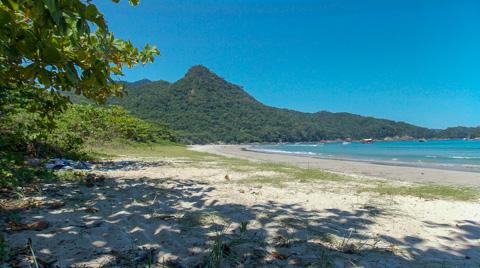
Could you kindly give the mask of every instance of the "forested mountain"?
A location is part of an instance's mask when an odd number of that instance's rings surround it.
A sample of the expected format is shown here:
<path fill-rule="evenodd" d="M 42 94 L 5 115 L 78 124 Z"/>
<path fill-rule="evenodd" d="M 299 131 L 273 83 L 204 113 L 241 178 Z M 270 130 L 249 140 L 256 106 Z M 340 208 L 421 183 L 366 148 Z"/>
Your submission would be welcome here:
<path fill-rule="evenodd" d="M 453 139 L 462 138 L 479 138 L 480 136 L 480 126 L 478 127 L 464 127 L 458 126 L 460 127 L 453 127 L 447 128 L 438 132 L 436 135 L 437 138 Z"/>
<path fill-rule="evenodd" d="M 262 104 L 239 87 L 226 81 L 202 66 L 193 66 L 183 78 L 173 83 L 162 81 L 151 82 L 143 80 L 139 83 L 127 84 L 128 96 L 122 99 L 113 99 L 111 103 L 120 104 L 137 116 L 150 121 L 166 123 L 179 133 L 185 142 L 194 143 L 225 142 L 229 143 L 250 142 L 279 142 L 316 141 L 324 139 L 342 139 L 381 138 L 399 136 L 408 136 L 416 138 L 426 138 L 439 137 L 442 131 L 418 127 L 407 123 L 361 116 L 348 113 L 335 113 L 327 112 L 307 113 L 271 107 Z"/>

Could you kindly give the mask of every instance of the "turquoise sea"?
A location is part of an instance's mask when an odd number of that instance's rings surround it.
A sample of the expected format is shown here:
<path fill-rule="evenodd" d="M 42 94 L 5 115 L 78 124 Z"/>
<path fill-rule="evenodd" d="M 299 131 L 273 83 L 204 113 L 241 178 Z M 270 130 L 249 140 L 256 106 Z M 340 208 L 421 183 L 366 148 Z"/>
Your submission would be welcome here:
<path fill-rule="evenodd" d="M 359 142 L 350 142 L 302 143 L 272 144 L 258 145 L 253 146 L 252 149 L 266 152 L 279 153 L 283 153 L 325 158 L 353 160 L 394 164 L 419 165 L 429 165 L 443 167 L 465 167 L 474 170 L 480 170 L 480 140 L 432 140 L 427 142 L 411 141 L 378 141 L 371 144 L 363 144 Z"/>

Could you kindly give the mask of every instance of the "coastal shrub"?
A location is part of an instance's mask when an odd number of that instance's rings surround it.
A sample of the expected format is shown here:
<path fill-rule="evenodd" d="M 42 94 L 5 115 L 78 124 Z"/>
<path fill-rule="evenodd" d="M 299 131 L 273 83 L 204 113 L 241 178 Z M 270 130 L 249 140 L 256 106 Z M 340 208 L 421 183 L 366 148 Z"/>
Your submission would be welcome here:
<path fill-rule="evenodd" d="M 21 108 L 11 109 L 8 113 L 0 114 L 0 186 L 15 186 L 32 180 L 39 177 L 49 177 L 49 174 L 43 174 L 41 168 L 41 159 L 56 157 L 61 157 L 73 159 L 86 159 L 90 158 L 84 149 L 92 144 L 98 146 L 114 141 L 122 143 L 139 143 L 170 142 L 175 140 L 175 134 L 165 126 L 148 123 L 131 115 L 121 107 L 115 106 L 102 107 L 94 105 L 78 104 L 68 105 L 66 110 L 52 118 L 46 117 L 40 113 Z M 36 159 L 36 167 L 24 164 L 29 159 Z"/>
<path fill-rule="evenodd" d="M 121 140 L 137 142 L 175 141 L 175 134 L 165 126 L 151 124 L 133 116 L 119 106 L 102 107 L 88 104 L 78 104 L 67 107 L 66 111 L 56 116 L 53 120 L 45 117 L 38 113 L 20 109 L 1 118 L 0 137 L 0 152 L 18 152 L 30 157 L 68 156 L 72 158 L 81 158 L 81 149 L 86 144 L 102 144 L 116 140 Z"/>
<path fill-rule="evenodd" d="M 80 138 L 87 143 L 104 143 L 115 140 L 125 140 L 137 142 L 153 142 L 166 140 L 171 141 L 175 141 L 175 134 L 163 125 L 154 125 L 131 115 L 124 109 L 115 105 L 106 107 L 102 107 L 89 104 L 78 104 L 70 106 L 68 110 L 61 115 L 56 122 L 57 127 L 53 136 L 60 137 L 60 140 L 65 140 L 69 141 L 75 138 Z"/>

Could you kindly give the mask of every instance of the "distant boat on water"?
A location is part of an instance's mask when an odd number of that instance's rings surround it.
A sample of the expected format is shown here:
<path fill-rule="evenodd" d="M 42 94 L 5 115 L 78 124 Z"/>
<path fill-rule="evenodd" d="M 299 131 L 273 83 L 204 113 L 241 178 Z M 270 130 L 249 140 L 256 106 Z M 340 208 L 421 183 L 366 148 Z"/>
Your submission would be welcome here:
<path fill-rule="evenodd" d="M 364 144 L 370 144 L 374 142 L 374 140 L 372 139 L 362 139 L 360 142 Z"/>
<path fill-rule="evenodd" d="M 424 142 L 428 141 L 424 138 L 417 140 L 420 142 Z"/>
<path fill-rule="evenodd" d="M 351 142 L 345 141 L 341 143 L 344 145 L 348 145 L 352 143 Z"/>

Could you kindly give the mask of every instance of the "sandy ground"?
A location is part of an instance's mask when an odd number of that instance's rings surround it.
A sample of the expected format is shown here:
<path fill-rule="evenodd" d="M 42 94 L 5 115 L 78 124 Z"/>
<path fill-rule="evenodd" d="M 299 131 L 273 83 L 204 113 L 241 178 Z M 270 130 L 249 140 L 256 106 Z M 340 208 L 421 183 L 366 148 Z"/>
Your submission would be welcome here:
<path fill-rule="evenodd" d="M 6 231 L 6 240 L 11 249 L 17 250 L 16 262 L 27 268 L 25 246 L 29 237 L 32 241 L 32 247 L 39 258 L 48 259 L 60 267 L 145 267 L 151 258 L 154 267 L 203 267 L 214 262 L 219 253 L 226 255 L 220 267 L 474 267 L 480 267 L 480 205 L 476 203 L 433 200 L 396 196 L 379 196 L 369 193 L 359 194 L 344 184 L 341 191 L 332 190 L 336 186 L 325 183 L 292 183 L 281 188 L 265 185 L 251 185 L 242 183 L 243 179 L 254 176 L 269 176 L 260 171 L 242 172 L 229 170 L 211 163 L 192 163 L 179 159 L 158 159 L 152 162 L 139 159 L 132 159 L 108 170 L 95 172 L 108 178 L 91 188 L 82 183 L 70 183 L 46 185 L 35 194 L 36 200 L 58 200 L 66 203 L 62 206 L 40 206 L 16 212 L 17 220 L 26 223 L 43 220 L 49 223 L 48 227 L 40 230 Z"/>
<path fill-rule="evenodd" d="M 460 171 L 418 167 L 400 166 L 351 161 L 323 159 L 303 156 L 259 152 L 247 150 L 249 146 L 243 145 L 198 145 L 191 148 L 194 150 L 218 154 L 226 156 L 232 156 L 245 159 L 275 162 L 278 163 L 285 163 L 295 165 L 302 167 L 318 168 L 334 172 L 358 175 L 377 178 L 398 180 L 419 183 L 435 183 L 447 185 L 468 186 L 480 187 L 480 173 L 476 172 Z"/>

